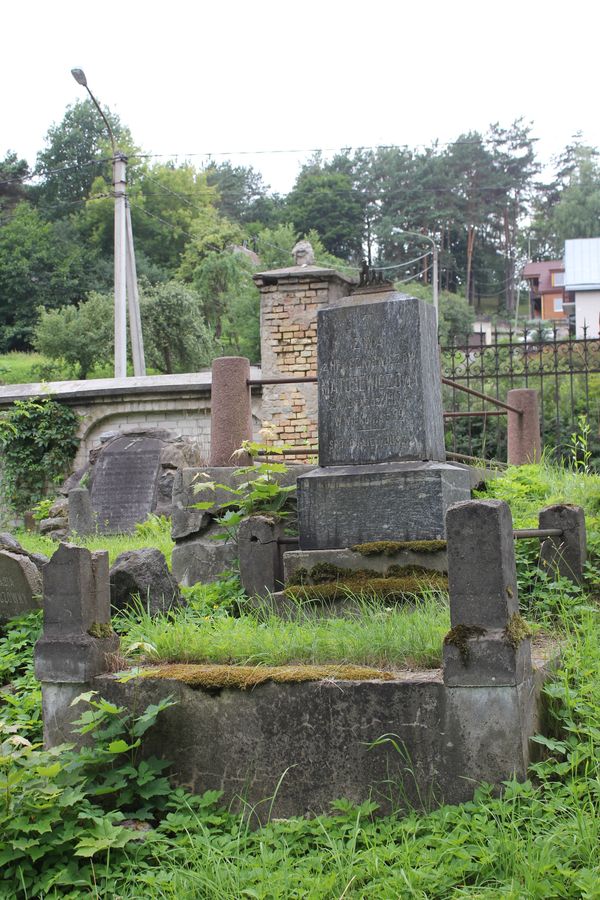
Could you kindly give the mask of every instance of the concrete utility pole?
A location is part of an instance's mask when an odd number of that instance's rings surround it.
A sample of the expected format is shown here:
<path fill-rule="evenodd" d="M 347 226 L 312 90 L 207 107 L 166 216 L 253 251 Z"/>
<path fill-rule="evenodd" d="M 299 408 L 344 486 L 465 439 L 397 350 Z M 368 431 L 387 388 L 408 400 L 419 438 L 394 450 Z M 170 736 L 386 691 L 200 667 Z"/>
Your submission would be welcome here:
<path fill-rule="evenodd" d="M 89 87 L 83 69 L 75 68 L 70 71 L 78 84 L 84 86 L 106 125 L 111 140 L 112 150 L 114 207 L 114 294 L 115 298 L 114 317 L 114 377 L 127 377 L 127 305 L 129 305 L 129 314 L 133 361 L 134 375 L 146 375 L 137 283 L 137 279 L 130 211 L 126 193 L 126 171 L 127 157 L 117 149 L 115 137 L 109 122 Z"/>

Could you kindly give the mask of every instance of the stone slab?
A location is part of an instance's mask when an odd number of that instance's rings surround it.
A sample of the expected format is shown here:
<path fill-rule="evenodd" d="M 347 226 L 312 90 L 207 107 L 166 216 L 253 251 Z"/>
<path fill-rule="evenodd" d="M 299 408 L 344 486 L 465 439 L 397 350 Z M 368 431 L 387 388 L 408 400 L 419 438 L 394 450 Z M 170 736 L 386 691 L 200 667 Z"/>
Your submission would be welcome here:
<path fill-rule="evenodd" d="M 207 466 L 183 468 L 176 472 L 173 487 L 172 538 L 177 541 L 204 530 L 222 505 L 230 501 L 233 497 L 232 493 L 223 488 L 211 490 L 202 487 L 202 483 L 211 482 L 232 488 L 236 488 L 242 483 L 251 479 L 251 473 L 237 475 L 238 467 L 215 467 Z M 273 476 L 282 486 L 293 485 L 298 477 L 313 470 L 314 466 L 308 465 L 290 464 L 286 472 Z M 207 511 L 194 508 L 194 503 L 211 501 L 212 505 Z"/>
<path fill-rule="evenodd" d="M 334 550 L 294 550 L 285 552 L 283 556 L 284 574 L 285 583 L 289 581 L 298 568 L 302 568 L 310 571 L 314 566 L 323 563 L 331 564 L 339 568 L 354 571 L 361 569 L 384 575 L 391 565 L 405 566 L 414 565 L 443 573 L 447 572 L 447 554 L 445 550 L 429 553 L 425 553 L 406 550 L 390 555 L 379 554 L 372 556 L 366 556 L 348 549 L 338 549 Z"/>
<path fill-rule="evenodd" d="M 237 544 L 233 541 L 214 540 L 212 536 L 223 531 L 221 526 L 213 524 L 201 535 L 191 537 L 184 541 L 178 542 L 172 552 L 172 573 L 179 583 L 185 586 L 189 586 L 198 583 L 211 583 L 224 571 L 231 568 L 237 556 Z"/>
<path fill-rule="evenodd" d="M 5 550 L 0 550 L 0 625 L 16 617 L 41 608 L 42 588 L 42 576 L 37 566 L 30 558 Z"/>
<path fill-rule="evenodd" d="M 318 312 L 319 461 L 321 466 L 359 465 L 405 460 L 445 460 L 441 381 L 435 309 L 424 301 L 398 295 L 393 299 L 366 305 L 351 305 L 325 309 Z"/>
<path fill-rule="evenodd" d="M 448 506 L 470 498 L 470 478 L 467 471 L 447 463 L 425 462 L 396 462 L 370 466 L 355 466 L 319 468 L 298 479 L 298 515 L 301 550 L 346 548 L 359 543 L 383 540 L 429 540 L 445 538 L 445 517 Z"/>
<path fill-rule="evenodd" d="M 98 531 L 102 533 L 125 533 L 133 531 L 136 524 L 145 520 L 154 507 L 163 441 L 157 438 L 132 434 L 124 436 L 110 442 L 101 452 L 95 465 L 90 492 L 91 503 L 96 517 Z"/>

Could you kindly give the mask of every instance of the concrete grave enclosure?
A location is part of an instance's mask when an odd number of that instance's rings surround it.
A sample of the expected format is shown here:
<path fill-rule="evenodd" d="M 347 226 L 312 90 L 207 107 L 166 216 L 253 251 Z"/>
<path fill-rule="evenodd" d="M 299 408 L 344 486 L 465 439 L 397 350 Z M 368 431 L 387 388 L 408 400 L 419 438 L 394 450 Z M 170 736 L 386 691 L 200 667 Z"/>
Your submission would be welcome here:
<path fill-rule="evenodd" d="M 44 570 L 45 630 L 36 650 L 36 674 L 42 683 L 45 739 L 52 746 L 70 737 L 70 721 L 80 713 L 70 701 L 89 687 L 118 704 L 135 710 L 171 694 L 178 702 L 163 713 L 143 748 L 173 761 L 172 778 L 194 790 L 223 789 L 226 801 L 241 797 L 253 804 L 274 796 L 269 814 L 284 816 L 328 811 L 330 802 L 342 796 L 358 803 L 372 795 L 386 809 L 405 800 L 416 805 L 467 800 L 477 783 L 525 777 L 531 754 L 530 738 L 541 726 L 540 692 L 548 662 L 534 653 L 519 613 L 512 522 L 509 509 L 502 501 L 470 501 L 471 474 L 465 467 L 446 463 L 443 442 L 441 390 L 433 309 L 423 302 L 387 293 L 359 305 L 358 297 L 342 299 L 343 281 L 333 273 L 327 289 L 338 293 L 329 308 L 319 311 L 319 465 L 298 478 L 299 548 L 293 552 L 288 571 L 321 553 L 352 570 L 352 544 L 394 539 L 405 542 L 446 540 L 452 626 L 444 644 L 442 669 L 424 672 L 372 671 L 366 676 L 317 678 L 297 683 L 268 680 L 248 691 L 232 688 L 217 680 L 209 689 L 197 685 L 192 666 L 147 673 L 124 682 L 108 671 L 119 641 L 110 632 L 110 602 L 106 556 L 63 544 Z M 212 564 L 204 551 L 190 551 L 210 526 L 210 511 L 191 508 L 197 471 L 183 468 L 175 477 L 173 570 L 180 580 L 201 580 Z M 547 526 L 554 536 L 568 535 L 569 567 L 574 574 L 586 550 L 579 513 L 549 512 L 558 527 Z M 274 523 L 248 523 L 240 556 L 255 544 L 265 568 L 281 577 L 281 558 L 271 545 Z M 250 393 L 245 365 L 232 361 L 232 396 L 243 405 L 224 427 L 248 433 Z M 283 273 L 262 273 L 263 285 L 278 288 Z M 561 549 L 554 537 L 547 552 L 548 564 L 554 565 Z M 293 273 L 309 292 L 313 272 Z M 300 433 L 281 424 L 280 435 L 296 441 Z M 219 466 L 206 474 L 236 478 Z M 296 401 L 301 423 L 309 404 Z M 311 372 L 309 356 L 307 360 L 297 372 Z M 354 380 L 361 390 L 348 391 L 348 380 Z M 309 294 L 303 304 L 319 303 Z"/>

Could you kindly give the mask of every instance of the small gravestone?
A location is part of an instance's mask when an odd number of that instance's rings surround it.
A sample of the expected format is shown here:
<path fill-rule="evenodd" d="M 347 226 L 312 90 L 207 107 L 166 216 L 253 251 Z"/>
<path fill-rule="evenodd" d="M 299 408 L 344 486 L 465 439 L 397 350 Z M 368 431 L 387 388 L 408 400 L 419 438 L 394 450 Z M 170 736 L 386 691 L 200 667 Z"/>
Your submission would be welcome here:
<path fill-rule="evenodd" d="M 125 533 L 133 531 L 137 523 L 144 521 L 153 509 L 155 504 L 163 441 L 158 438 L 134 434 L 115 438 L 102 451 L 95 466 L 90 493 L 91 504 L 95 515 L 98 531 L 102 533 Z"/>
<path fill-rule="evenodd" d="M 41 608 L 42 584 L 42 579 L 39 569 L 31 559 L 2 549 L 0 553 L 0 624 L 4 624 L 11 619 L 37 609 Z"/>

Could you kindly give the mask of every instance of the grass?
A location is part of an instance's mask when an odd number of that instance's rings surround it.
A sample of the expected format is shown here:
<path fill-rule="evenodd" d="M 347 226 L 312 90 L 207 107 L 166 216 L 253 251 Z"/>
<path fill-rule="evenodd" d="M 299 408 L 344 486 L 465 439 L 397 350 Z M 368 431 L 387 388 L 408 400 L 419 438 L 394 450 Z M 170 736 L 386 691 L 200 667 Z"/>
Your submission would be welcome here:
<path fill-rule="evenodd" d="M 33 382 L 41 381 L 39 374 L 35 372 L 35 367 L 51 365 L 51 360 L 37 353 L 29 353 L 13 351 L 9 353 L 0 355 L 0 384 L 23 384 Z"/>
<path fill-rule="evenodd" d="M 124 616 L 116 622 L 117 629 L 123 633 L 122 648 L 126 655 L 133 646 L 143 662 L 184 663 L 201 663 L 274 666 L 306 664 L 313 665 L 338 663 L 368 666 L 392 670 L 402 668 L 437 668 L 441 662 L 442 639 L 449 628 L 449 613 L 447 599 L 442 593 L 430 592 L 416 599 L 415 605 L 383 607 L 379 604 L 364 602 L 359 613 L 349 618 L 319 618 L 307 612 L 301 613 L 298 620 L 286 621 L 272 615 L 266 617 L 251 614 L 215 618 L 197 615 L 192 607 L 154 619 L 145 614 Z"/>
<path fill-rule="evenodd" d="M 170 569 L 172 551 L 175 546 L 170 533 L 171 528 L 170 521 L 164 517 L 151 516 L 146 522 L 136 526 L 136 531 L 132 534 L 124 534 L 106 535 L 100 534 L 83 537 L 75 535 L 69 538 L 71 542 L 91 550 L 107 550 L 109 554 L 109 562 L 111 566 L 118 556 L 125 551 L 148 548 L 157 548 L 164 554 Z M 49 538 L 34 532 L 16 531 L 14 536 L 26 550 L 44 554 L 50 558 L 59 545 Z"/>

